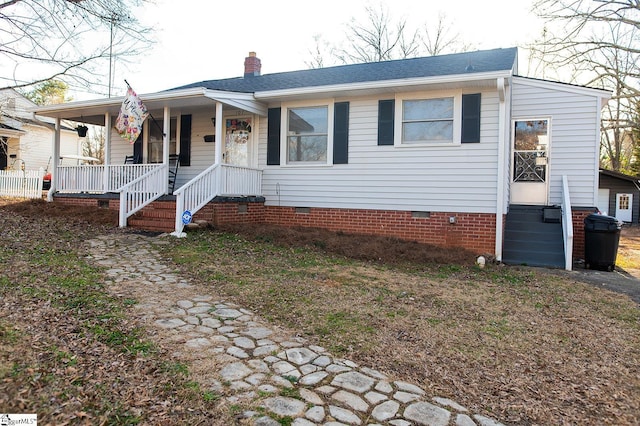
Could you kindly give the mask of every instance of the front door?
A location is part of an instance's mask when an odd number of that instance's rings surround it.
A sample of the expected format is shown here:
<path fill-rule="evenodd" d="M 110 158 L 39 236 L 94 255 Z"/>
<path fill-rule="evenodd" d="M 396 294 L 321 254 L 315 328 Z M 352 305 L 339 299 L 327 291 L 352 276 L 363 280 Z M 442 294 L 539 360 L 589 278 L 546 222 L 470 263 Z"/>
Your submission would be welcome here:
<path fill-rule="evenodd" d="M 548 164 L 549 142 L 549 119 L 533 119 L 531 120 L 517 120 L 513 122 L 512 132 L 513 148 L 512 175 L 510 197 L 510 204 L 546 205 L 548 201 Z"/>
<path fill-rule="evenodd" d="M 633 198 L 633 194 L 629 193 L 616 193 L 616 207 L 615 216 L 619 221 L 628 222 L 632 222 L 632 212 Z"/>
<path fill-rule="evenodd" d="M 224 160 L 226 164 L 244 167 L 248 167 L 251 153 L 251 138 L 252 122 L 251 118 L 226 118 L 225 133 Z"/>

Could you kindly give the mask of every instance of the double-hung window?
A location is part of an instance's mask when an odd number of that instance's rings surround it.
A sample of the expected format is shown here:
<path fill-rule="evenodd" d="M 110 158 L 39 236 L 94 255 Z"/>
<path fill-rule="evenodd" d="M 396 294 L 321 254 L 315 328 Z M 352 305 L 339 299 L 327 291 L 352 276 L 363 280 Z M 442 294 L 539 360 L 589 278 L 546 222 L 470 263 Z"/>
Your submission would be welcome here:
<path fill-rule="evenodd" d="M 287 109 L 286 120 L 286 160 L 287 164 L 313 163 L 327 164 L 330 139 L 329 128 L 329 108 L 326 104 L 321 106 L 315 106 L 293 107 Z"/>
<path fill-rule="evenodd" d="M 417 145 L 447 144 L 460 143 L 460 96 L 447 96 L 438 97 L 421 97 L 396 99 L 396 106 L 396 127 L 395 144 L 400 146 Z"/>
<path fill-rule="evenodd" d="M 146 124 L 148 129 L 147 150 L 147 159 L 148 163 L 162 163 L 163 159 L 163 119 L 153 121 L 148 120 Z M 171 155 L 176 153 L 177 134 L 177 118 L 173 116 L 170 120 L 169 151 L 170 156 Z"/>

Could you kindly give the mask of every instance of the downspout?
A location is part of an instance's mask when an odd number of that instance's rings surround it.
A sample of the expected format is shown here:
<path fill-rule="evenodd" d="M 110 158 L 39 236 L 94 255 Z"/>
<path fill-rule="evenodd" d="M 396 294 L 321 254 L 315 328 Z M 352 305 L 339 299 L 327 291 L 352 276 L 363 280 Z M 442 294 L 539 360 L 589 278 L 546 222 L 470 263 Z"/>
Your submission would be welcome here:
<path fill-rule="evenodd" d="M 505 179 L 505 150 L 506 116 L 505 79 L 501 77 L 497 79 L 497 88 L 499 99 L 498 153 L 497 187 L 496 208 L 495 250 L 496 261 L 500 262 L 502 258 L 503 238 L 503 208 L 505 197 L 504 183 Z"/>
<path fill-rule="evenodd" d="M 56 191 L 58 179 L 58 169 L 60 161 L 60 142 L 61 120 L 58 116 L 55 120 L 55 127 L 53 140 L 52 153 L 52 172 L 51 185 L 47 195 L 47 201 L 52 203 L 53 199 L 53 195 Z"/>

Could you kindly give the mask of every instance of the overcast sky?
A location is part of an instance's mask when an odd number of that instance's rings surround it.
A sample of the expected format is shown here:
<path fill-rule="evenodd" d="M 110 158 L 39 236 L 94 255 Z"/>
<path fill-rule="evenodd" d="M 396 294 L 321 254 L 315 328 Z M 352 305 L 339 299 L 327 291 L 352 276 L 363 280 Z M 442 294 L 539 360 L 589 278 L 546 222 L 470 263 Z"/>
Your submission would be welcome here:
<path fill-rule="evenodd" d="M 251 50 L 262 60 L 262 74 L 309 68 L 305 63 L 312 61 L 310 52 L 315 46 L 314 35 L 318 34 L 328 41 L 336 44 L 344 40 L 346 27 L 353 17 L 360 22 L 366 22 L 365 6 L 370 5 L 377 9 L 382 2 L 359 0 L 326 0 L 314 1 L 292 0 L 245 0 L 232 3 L 207 0 L 157 0 L 155 5 L 148 5 L 139 11 L 139 19 L 157 30 L 157 43 L 148 55 L 140 58 L 139 63 L 126 66 L 116 64 L 116 78 L 114 96 L 124 95 L 123 78 L 127 80 L 138 93 L 151 93 L 203 80 L 242 76 L 244 59 Z M 537 18 L 530 12 L 531 0 L 382 0 L 394 19 L 405 17 L 413 28 L 420 27 L 427 23 L 436 24 L 439 13 L 443 13 L 463 41 L 470 43 L 477 49 L 523 46 L 539 35 L 541 26 Z"/>

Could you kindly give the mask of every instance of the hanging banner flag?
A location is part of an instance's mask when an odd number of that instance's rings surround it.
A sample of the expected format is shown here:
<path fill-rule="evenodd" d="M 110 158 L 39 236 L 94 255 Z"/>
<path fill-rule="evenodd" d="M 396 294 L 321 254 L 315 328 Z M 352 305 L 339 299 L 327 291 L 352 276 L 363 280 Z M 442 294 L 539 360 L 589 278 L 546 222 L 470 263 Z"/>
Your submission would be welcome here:
<path fill-rule="evenodd" d="M 149 114 L 146 107 L 132 88 L 128 86 L 127 94 L 123 102 L 117 119 L 115 124 L 115 128 L 123 139 L 128 140 L 132 145 L 136 140 L 141 133 L 142 125 Z"/>

